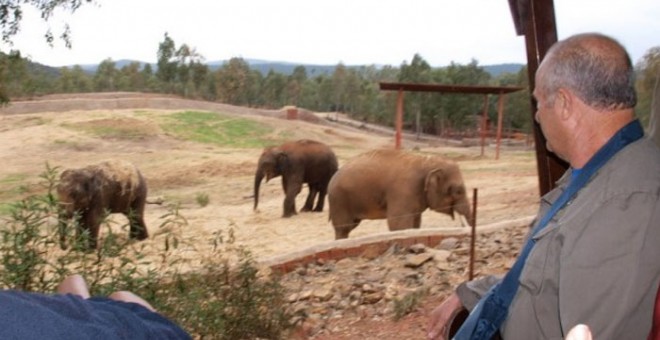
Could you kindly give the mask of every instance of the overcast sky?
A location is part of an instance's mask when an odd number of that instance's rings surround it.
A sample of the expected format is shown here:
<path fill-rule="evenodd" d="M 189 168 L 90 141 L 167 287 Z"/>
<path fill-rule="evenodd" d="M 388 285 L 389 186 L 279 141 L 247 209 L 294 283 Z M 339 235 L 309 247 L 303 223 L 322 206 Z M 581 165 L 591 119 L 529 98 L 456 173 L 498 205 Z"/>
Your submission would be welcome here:
<path fill-rule="evenodd" d="M 59 11 L 49 23 L 55 34 L 61 33 L 63 22 L 68 22 L 72 31 L 73 49 L 66 49 L 61 41 L 57 41 L 53 49 L 42 39 L 47 27 L 36 12 L 27 6 L 19 35 L 14 38 L 14 47 L 34 61 L 51 66 L 82 64 L 96 64 L 108 58 L 114 60 L 129 59 L 155 63 L 159 44 L 167 31 L 178 47 L 184 43 L 194 48 L 209 61 L 228 59 L 234 57 L 312 64 L 374 64 L 398 66 L 403 62 L 410 62 L 416 52 L 433 66 L 444 66 L 452 62 L 467 64 L 474 58 L 482 65 L 513 62 L 526 63 L 524 38 L 516 36 L 507 0 L 198 0 L 175 1 L 163 0 L 97 0 L 98 5 L 85 5 L 72 15 Z M 614 36 L 625 45 L 636 63 L 650 47 L 660 46 L 660 0 L 554 0 L 559 38 L 586 31 L 597 31 Z M 8 45 L 0 45 L 2 51 L 8 51 Z"/>

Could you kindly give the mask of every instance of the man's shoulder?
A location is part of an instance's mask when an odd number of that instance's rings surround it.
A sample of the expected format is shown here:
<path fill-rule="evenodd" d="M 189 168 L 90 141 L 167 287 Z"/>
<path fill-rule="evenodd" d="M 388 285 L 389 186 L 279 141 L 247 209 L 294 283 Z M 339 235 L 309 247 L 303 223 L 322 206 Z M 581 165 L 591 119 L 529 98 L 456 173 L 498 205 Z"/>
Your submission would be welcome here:
<path fill-rule="evenodd" d="M 603 169 L 603 177 L 608 181 L 610 185 L 619 186 L 626 186 L 633 190 L 636 187 L 651 189 L 660 187 L 660 148 L 651 140 L 646 137 L 631 144 L 619 152 Z"/>
<path fill-rule="evenodd" d="M 660 165 L 660 147 L 653 141 L 647 137 L 645 137 L 631 144 L 619 152 L 612 160 L 614 164 L 620 165 L 623 163 L 635 162 L 631 166 L 636 167 L 643 165 Z M 660 173 L 659 168 L 655 167 L 653 172 Z"/>

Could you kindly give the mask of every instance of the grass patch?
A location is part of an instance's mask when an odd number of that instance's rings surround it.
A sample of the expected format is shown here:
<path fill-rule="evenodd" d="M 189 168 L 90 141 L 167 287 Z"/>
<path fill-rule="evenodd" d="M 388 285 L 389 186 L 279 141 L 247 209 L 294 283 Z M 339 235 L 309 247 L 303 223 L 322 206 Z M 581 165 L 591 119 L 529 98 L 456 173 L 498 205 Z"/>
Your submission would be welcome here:
<path fill-rule="evenodd" d="M 26 192 L 26 186 L 28 185 L 26 182 L 28 175 L 23 173 L 16 173 L 14 174 L 10 174 L 0 179 L 0 200 L 6 201 L 4 200 L 16 199 L 17 196 L 25 192 Z M 3 209 L 0 209 L 0 212 L 4 213 Z"/>
<path fill-rule="evenodd" d="M 64 124 L 63 127 L 78 131 L 82 131 L 86 133 L 97 137 L 109 139 L 142 140 L 157 135 L 159 131 L 156 127 L 145 121 L 129 118 L 106 118 L 71 124 Z"/>
<path fill-rule="evenodd" d="M 393 299 L 394 315 L 394 320 L 397 321 L 404 317 L 406 315 L 414 311 L 425 296 L 428 295 L 428 289 L 419 289 L 409 293 L 399 299 Z"/>
<path fill-rule="evenodd" d="M 273 142 L 266 137 L 273 130 L 270 126 L 248 119 L 231 117 L 226 115 L 210 112 L 185 111 L 172 114 L 168 117 L 171 119 L 161 127 L 168 133 L 173 135 L 178 138 L 197 142 L 217 145 L 222 146 L 246 148 L 262 147 Z"/>

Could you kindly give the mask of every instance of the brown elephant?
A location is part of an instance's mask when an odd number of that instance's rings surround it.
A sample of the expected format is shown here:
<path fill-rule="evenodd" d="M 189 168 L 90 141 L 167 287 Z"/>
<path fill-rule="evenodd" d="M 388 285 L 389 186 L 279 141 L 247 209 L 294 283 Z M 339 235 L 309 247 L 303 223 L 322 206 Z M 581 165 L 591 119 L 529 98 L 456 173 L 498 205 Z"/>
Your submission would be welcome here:
<path fill-rule="evenodd" d="M 105 213 L 122 213 L 128 218 L 130 227 L 129 238 L 140 240 L 148 238 L 148 232 L 143 218 L 147 194 L 147 185 L 139 170 L 132 164 L 125 161 L 113 160 L 77 169 L 69 169 L 62 172 L 57 188 L 57 192 L 61 209 L 60 222 L 64 223 L 75 216 L 78 220 L 78 233 L 89 231 L 88 248 L 94 250 L 97 246 L 97 241 L 100 225 Z M 61 247 L 65 248 L 65 233 L 61 233 Z"/>
<path fill-rule="evenodd" d="M 275 177 L 282 176 L 282 184 L 285 195 L 283 206 L 283 217 L 289 217 L 296 214 L 295 201 L 296 196 L 300 193 L 303 183 L 308 183 L 309 193 L 301 211 L 312 211 L 319 212 L 323 211 L 325 198 L 329 181 L 333 174 L 337 171 L 338 163 L 335 155 L 329 146 L 320 142 L 309 140 L 298 140 L 285 143 L 279 146 L 268 147 L 264 149 L 259 159 L 255 175 L 254 186 L 254 211 L 258 207 L 260 185 L 265 175 L 266 182 Z M 315 207 L 313 207 L 315 198 L 318 194 L 318 200 Z"/>
<path fill-rule="evenodd" d="M 336 239 L 347 238 L 350 232 L 364 219 L 387 219 L 389 230 L 399 230 L 409 228 L 419 228 L 421 223 L 421 214 L 428 208 L 454 217 L 454 212 L 464 215 L 470 225 L 474 225 L 473 217 L 460 170 L 456 163 L 436 156 L 425 156 L 392 149 L 383 149 L 368 152 L 358 156 L 340 168 L 330 181 L 328 189 L 329 211 L 329 218 L 334 226 Z"/>

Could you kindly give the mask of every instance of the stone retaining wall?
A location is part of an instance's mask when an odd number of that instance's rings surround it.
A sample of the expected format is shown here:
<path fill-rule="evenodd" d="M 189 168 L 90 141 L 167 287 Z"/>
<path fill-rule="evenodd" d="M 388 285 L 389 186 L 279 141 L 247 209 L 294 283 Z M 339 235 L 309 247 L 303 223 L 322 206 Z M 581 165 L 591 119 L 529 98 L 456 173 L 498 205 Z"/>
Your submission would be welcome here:
<path fill-rule="evenodd" d="M 259 263 L 263 266 L 268 267 L 275 272 L 285 274 L 300 266 L 306 265 L 317 261 L 340 260 L 347 257 L 361 256 L 366 254 L 370 257 L 376 257 L 388 250 L 394 244 L 405 247 L 415 244 L 423 244 L 429 247 L 435 247 L 444 239 L 449 237 L 462 238 L 471 236 L 471 228 L 447 228 L 443 229 L 412 229 L 383 233 L 362 237 L 331 241 L 310 247 L 302 250 L 268 258 Z M 503 228 L 524 226 L 531 224 L 534 215 L 478 227 L 477 234 Z"/>

